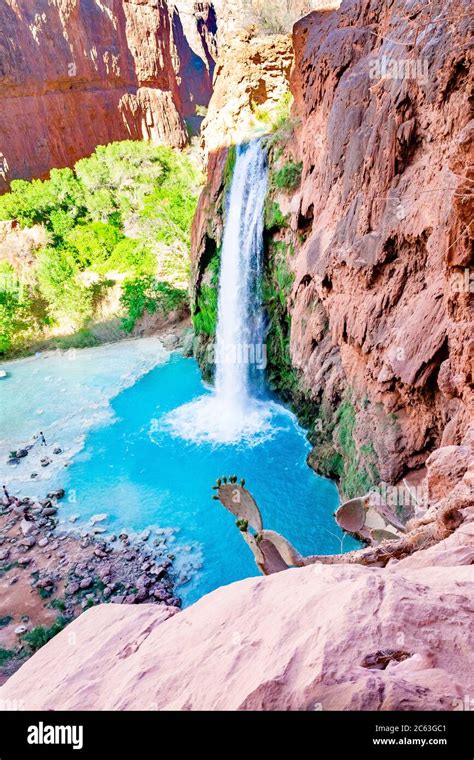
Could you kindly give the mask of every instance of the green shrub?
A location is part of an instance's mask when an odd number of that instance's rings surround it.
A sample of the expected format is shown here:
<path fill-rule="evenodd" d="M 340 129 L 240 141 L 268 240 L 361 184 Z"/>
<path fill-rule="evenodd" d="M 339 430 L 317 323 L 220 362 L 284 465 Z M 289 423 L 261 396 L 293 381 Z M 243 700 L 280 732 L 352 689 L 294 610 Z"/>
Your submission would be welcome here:
<path fill-rule="evenodd" d="M 296 163 L 292 162 L 288 162 L 282 167 L 273 173 L 272 178 L 272 184 L 276 189 L 285 190 L 293 190 L 300 184 L 303 165 L 302 162 Z"/>
<path fill-rule="evenodd" d="M 54 346 L 61 350 L 67 350 L 72 348 L 79 349 L 91 347 L 98 345 L 98 340 L 91 331 L 89 328 L 83 328 L 69 336 L 59 337 L 54 339 Z"/>
<path fill-rule="evenodd" d="M 218 295 L 220 264 L 220 250 L 217 250 L 212 257 L 207 266 L 201 278 L 201 283 L 198 289 L 192 315 L 193 326 L 196 334 L 201 334 L 207 336 L 214 336 L 217 328 L 218 308 Z"/>
<path fill-rule="evenodd" d="M 272 249 L 271 255 L 267 258 L 262 286 L 262 301 L 268 317 L 269 327 L 266 340 L 267 348 L 267 376 L 270 387 L 278 391 L 284 400 L 290 400 L 299 391 L 299 379 L 298 374 L 292 364 L 290 349 L 291 318 L 288 309 L 288 301 L 295 276 L 289 271 L 286 261 L 286 246 L 281 243 L 275 243 Z"/>
<path fill-rule="evenodd" d="M 152 313 L 159 312 L 166 314 L 175 309 L 181 308 L 187 299 L 187 292 L 177 288 L 168 283 L 157 281 L 153 276 L 145 276 L 126 281 L 123 286 L 121 303 L 127 313 L 122 322 L 122 329 L 128 333 L 132 332 L 137 322 L 145 312 Z"/>
<path fill-rule="evenodd" d="M 104 261 L 102 265 L 95 266 L 96 271 L 103 273 L 115 271 L 123 273 L 129 273 L 138 276 L 156 273 L 157 264 L 155 256 L 143 241 L 129 238 L 123 238 L 118 243 L 113 250 L 109 258 Z"/>
<path fill-rule="evenodd" d="M 74 169 L 51 170 L 50 180 L 13 180 L 10 192 L 0 197 L 0 219 L 17 219 L 22 227 L 40 224 L 47 228 L 49 244 L 38 252 L 36 267 L 29 271 L 24 299 L 5 292 L 0 279 L 0 325 L 1 331 L 0 352 L 7 353 L 39 337 L 37 333 L 53 321 L 60 324 L 66 319 L 65 329 L 81 329 L 96 313 L 102 291 L 106 284 L 102 282 L 86 288 L 78 275 L 87 269 L 102 275 L 113 270 L 128 274 L 130 279 L 153 274 L 175 285 L 185 283 L 189 274 L 190 230 L 202 178 L 200 172 L 187 154 L 164 146 L 155 146 L 148 142 L 124 141 L 98 147 L 93 155 L 76 163 Z"/>
<path fill-rule="evenodd" d="M 49 180 L 44 181 L 38 180 L 29 181 L 21 180 L 12 180 L 10 192 L 0 196 L 0 219 L 16 219 L 23 227 L 29 227 L 35 224 L 43 224 L 54 233 L 54 228 L 51 219 L 53 213 L 61 210 L 77 216 L 84 210 L 83 201 L 83 189 L 74 174 L 73 170 L 67 169 L 53 169 Z"/>
<path fill-rule="evenodd" d="M 64 600 L 58 598 L 54 598 L 51 602 L 49 606 L 50 608 L 57 609 L 63 612 L 66 608 L 66 604 Z"/>
<path fill-rule="evenodd" d="M 79 225 L 69 232 L 65 241 L 68 249 L 73 253 L 76 262 L 80 270 L 90 269 L 89 268 L 97 270 L 107 264 L 109 258 L 119 242 L 124 239 L 124 235 L 113 225 L 101 222 L 91 222 Z"/>
<path fill-rule="evenodd" d="M 288 89 L 280 98 L 276 103 L 270 100 L 261 105 L 253 105 L 253 113 L 257 121 L 266 128 L 268 132 L 275 133 L 285 128 L 290 120 L 291 110 L 293 102 L 293 96 Z"/>
<path fill-rule="evenodd" d="M 202 285 L 196 300 L 195 308 L 192 319 L 195 332 L 210 336 L 215 335 L 217 327 L 218 305 L 218 292 L 217 288 L 206 285 Z"/>
<path fill-rule="evenodd" d="M 279 204 L 275 201 L 267 202 L 265 209 L 265 229 L 268 231 L 272 231 L 287 227 L 287 218 L 281 211 Z"/>
<path fill-rule="evenodd" d="M 51 315 L 58 321 L 66 317 L 75 325 L 80 327 L 93 315 L 93 293 L 91 289 L 84 286 L 78 279 L 78 268 L 72 253 L 64 249 L 45 248 L 38 257 L 37 276 L 40 293 L 48 302 Z"/>
<path fill-rule="evenodd" d="M 8 625 L 12 622 L 13 618 L 11 615 L 7 615 L 0 618 L 0 628 L 6 627 Z"/>
<path fill-rule="evenodd" d="M 0 666 L 4 665 L 7 661 L 14 657 L 16 653 L 14 650 L 10 650 L 2 648 L 0 648 Z"/>
<path fill-rule="evenodd" d="M 227 154 L 223 177 L 224 188 L 224 192 L 227 192 L 230 188 L 232 181 L 236 162 L 237 158 L 237 149 L 235 145 L 231 145 L 228 149 Z"/>
<path fill-rule="evenodd" d="M 16 347 L 19 347 L 34 325 L 33 315 L 31 313 L 31 302 L 27 295 L 17 291 L 0 289 L 0 354 L 4 354 Z"/>
<path fill-rule="evenodd" d="M 62 630 L 70 621 L 70 619 L 62 616 L 59 616 L 53 624 L 48 628 L 41 626 L 36 627 L 22 635 L 22 640 L 30 647 L 33 652 L 37 651 Z"/>

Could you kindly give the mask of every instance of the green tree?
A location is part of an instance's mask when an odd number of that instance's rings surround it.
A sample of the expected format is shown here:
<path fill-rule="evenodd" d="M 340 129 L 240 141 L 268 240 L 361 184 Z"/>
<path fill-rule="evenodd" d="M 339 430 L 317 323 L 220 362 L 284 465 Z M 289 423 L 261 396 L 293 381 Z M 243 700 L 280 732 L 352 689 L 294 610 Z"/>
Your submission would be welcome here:
<path fill-rule="evenodd" d="M 91 268 L 93 269 L 102 267 L 110 257 L 118 242 L 124 238 L 124 234 L 113 225 L 108 224 L 101 222 L 92 222 L 79 225 L 70 231 L 66 238 L 66 244 L 73 254 L 76 262 L 81 270 Z"/>
<path fill-rule="evenodd" d="M 122 238 L 115 247 L 110 257 L 103 268 L 106 271 L 110 271 L 127 272 L 138 276 L 155 274 L 156 268 L 156 258 L 143 241 L 129 238 Z"/>
<path fill-rule="evenodd" d="M 181 308 L 186 301 L 187 296 L 186 292 L 175 287 L 166 282 L 158 281 L 153 276 L 144 276 L 136 279 L 125 281 L 122 292 L 121 301 L 127 315 L 122 319 L 122 326 L 125 332 L 132 332 L 137 322 L 145 312 L 152 313 L 160 312 L 167 315 L 171 310 Z"/>
<path fill-rule="evenodd" d="M 75 261 L 71 253 L 63 249 L 58 251 L 53 248 L 45 248 L 38 257 L 37 275 L 40 293 L 48 302 L 51 315 L 58 321 L 63 317 L 67 317 L 76 327 L 82 326 L 93 314 L 93 294 L 91 289 L 84 286 L 78 278 L 78 269 Z"/>

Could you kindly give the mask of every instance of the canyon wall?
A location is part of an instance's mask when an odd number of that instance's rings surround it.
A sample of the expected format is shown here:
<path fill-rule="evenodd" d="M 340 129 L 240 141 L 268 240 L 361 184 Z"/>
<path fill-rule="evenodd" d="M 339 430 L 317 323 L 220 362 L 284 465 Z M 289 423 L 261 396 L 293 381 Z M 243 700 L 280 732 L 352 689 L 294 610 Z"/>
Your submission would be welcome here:
<path fill-rule="evenodd" d="M 394 483 L 408 473 L 421 468 L 430 452 L 440 445 L 459 444 L 473 411 L 474 342 L 472 335 L 472 161 L 473 127 L 469 111 L 468 46 L 469 5 L 461 0 L 449 5 L 413 3 L 409 15 L 402 1 L 392 2 L 344 2 L 339 10 L 311 14 L 297 23 L 293 32 L 294 60 L 291 88 L 295 101 L 290 117 L 268 139 L 271 179 L 266 218 L 267 274 L 274 289 L 285 289 L 286 310 L 269 311 L 269 374 L 275 388 L 301 412 L 315 446 L 309 461 L 322 473 L 340 479 L 345 494 L 354 495 L 381 481 Z M 214 177 L 203 197 L 195 224 L 194 257 L 198 279 L 220 229 L 219 200 L 223 185 Z M 215 93 L 226 91 L 225 64 L 221 62 Z M 227 100 L 235 100 L 233 86 Z M 282 269 L 288 274 L 282 285 Z"/>
<path fill-rule="evenodd" d="M 360 465 L 375 468 L 382 479 L 393 482 L 409 470 L 420 466 L 434 447 L 460 442 L 473 410 L 474 345 L 472 327 L 472 229 L 467 221 L 472 207 L 472 167 L 473 123 L 470 119 L 468 29 L 470 20 L 469 3 L 457 0 L 449 5 L 414 3 L 409 14 L 405 3 L 345 2 L 339 11 L 312 15 L 297 24 L 294 31 L 295 63 L 292 87 L 301 124 L 295 131 L 295 153 L 303 162 L 301 187 L 294 198 L 289 223 L 297 236 L 296 255 L 290 266 L 296 277 L 291 295 L 291 357 L 312 397 L 333 410 L 343 397 L 354 411 L 353 435 Z"/>
<path fill-rule="evenodd" d="M 0 193 L 15 178 L 45 177 L 51 168 L 69 166 L 80 158 L 90 154 L 97 145 L 124 139 L 149 139 L 182 148 L 188 140 L 185 119 L 194 119 L 197 105 L 207 106 L 212 88 L 212 56 L 208 56 L 204 43 L 189 43 L 177 8 L 163 0 L 35 0 L 6 0 L 0 8 Z M 194 23 L 199 40 L 214 39 L 216 30 L 209 3 L 199 3 L 198 13 L 187 19 L 188 34 Z"/>

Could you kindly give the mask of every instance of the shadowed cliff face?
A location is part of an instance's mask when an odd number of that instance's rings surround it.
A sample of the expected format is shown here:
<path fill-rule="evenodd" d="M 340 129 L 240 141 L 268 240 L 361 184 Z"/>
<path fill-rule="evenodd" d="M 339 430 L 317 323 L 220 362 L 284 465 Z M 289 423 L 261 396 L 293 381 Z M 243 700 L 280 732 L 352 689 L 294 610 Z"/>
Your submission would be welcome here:
<path fill-rule="evenodd" d="M 0 5 L 0 191 L 6 189 L 12 178 L 44 177 L 51 168 L 71 165 L 80 158 L 91 153 L 98 144 L 129 138 L 160 141 L 182 148 L 188 139 L 184 119 L 195 115 L 197 105 L 207 105 L 211 92 L 211 67 L 203 49 L 192 50 L 185 34 L 179 14 L 163 0 L 57 0 L 49 1 L 8 0 Z M 215 21 L 204 8 L 194 20 L 205 39 L 208 21 L 210 40 L 215 34 Z"/>
<path fill-rule="evenodd" d="M 277 203 L 285 220 L 267 230 L 268 264 L 271 269 L 276 249 L 286 251 L 284 264 L 295 280 L 286 304 L 291 326 L 288 332 L 288 361 L 293 367 L 292 383 L 285 388 L 285 397 L 303 406 L 315 446 L 310 463 L 325 474 L 339 477 L 347 494 L 383 481 L 394 483 L 410 470 L 421 468 L 430 452 L 441 445 L 459 444 L 473 410 L 472 267 L 472 124 L 469 120 L 468 63 L 468 3 L 458 0 L 445 7 L 413 2 L 408 15 L 405 2 L 345 2 L 339 10 L 311 14 L 296 24 L 293 35 L 295 58 L 291 86 L 295 101 L 291 124 L 269 141 L 273 175 L 290 163 L 302 163 L 301 182 L 296 190 L 274 186 L 268 203 Z M 201 200 L 195 225 L 195 269 L 198 273 L 214 238 L 219 243 L 220 217 L 215 212 L 223 186 L 214 174 Z M 224 166 L 222 158 L 210 157 L 212 169 Z M 216 81 L 215 92 L 225 93 L 225 81 Z"/>

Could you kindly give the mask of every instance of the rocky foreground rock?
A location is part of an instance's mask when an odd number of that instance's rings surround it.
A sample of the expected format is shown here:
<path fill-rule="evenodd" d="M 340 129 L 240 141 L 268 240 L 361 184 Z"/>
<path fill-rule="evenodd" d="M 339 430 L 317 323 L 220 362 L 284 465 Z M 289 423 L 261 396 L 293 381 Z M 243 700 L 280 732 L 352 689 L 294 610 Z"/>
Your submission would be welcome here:
<path fill-rule="evenodd" d="M 0 690 L 0 704 L 19 703 L 26 709 L 86 709 L 337 710 L 443 710 L 464 709 L 465 699 L 474 693 L 469 627 L 472 613 L 472 572 L 474 527 L 472 521 L 437 547 L 383 570 L 349 566 L 314 566 L 236 583 L 213 592 L 182 613 L 170 607 L 101 605 L 86 612 L 27 662 Z"/>

